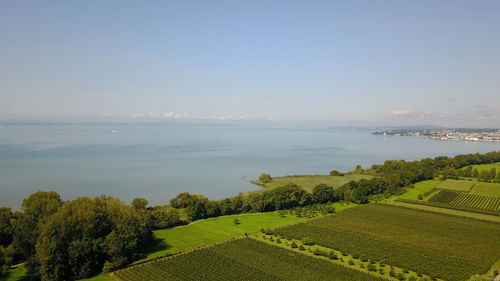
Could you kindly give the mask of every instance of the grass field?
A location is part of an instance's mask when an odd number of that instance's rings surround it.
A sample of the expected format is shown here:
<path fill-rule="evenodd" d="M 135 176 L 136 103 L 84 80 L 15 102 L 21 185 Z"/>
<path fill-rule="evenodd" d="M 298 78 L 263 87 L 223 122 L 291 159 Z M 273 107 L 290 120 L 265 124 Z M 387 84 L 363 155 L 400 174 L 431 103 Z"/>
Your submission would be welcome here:
<path fill-rule="evenodd" d="M 446 190 L 450 190 L 464 192 L 469 192 L 475 183 L 474 181 L 470 181 L 456 180 L 448 179 L 436 186 L 436 188 Z"/>
<path fill-rule="evenodd" d="M 163 280 L 177 280 L 182 281 L 197 280 L 213 281 L 234 280 L 267 280 L 271 281 L 286 280 L 317 281 L 317 280 L 360 281 L 383 280 L 379 278 L 338 265 L 325 260 L 315 258 L 274 246 L 248 238 L 244 238 L 193 251 L 157 261 L 143 264 L 112 273 L 119 279 L 124 281 Z"/>
<path fill-rule="evenodd" d="M 277 229 L 274 233 L 287 237 L 298 239 L 310 238 L 319 245 L 400 267 L 443 279 L 456 281 L 467 280 L 470 275 L 487 271 L 490 267 L 500 256 L 500 244 L 497 237 L 500 232 L 500 224 L 496 223 L 423 211 L 384 204 L 371 204 L 346 210 L 337 214 Z"/>
<path fill-rule="evenodd" d="M 304 218 L 299 218 L 292 216 L 281 217 L 276 212 L 266 213 L 248 214 L 233 216 L 225 216 L 198 221 L 189 225 L 163 230 L 154 231 L 154 237 L 157 242 L 145 251 L 147 255 L 146 259 L 179 252 L 210 244 L 222 241 L 248 233 L 256 232 L 263 228 L 272 228 L 292 223 L 307 220 Z M 240 224 L 236 225 L 233 223 L 234 218 L 239 218 Z"/>
<path fill-rule="evenodd" d="M 480 173 L 483 169 L 484 170 L 490 171 L 492 168 L 496 168 L 498 173 L 499 170 L 500 172 L 500 162 L 496 162 L 498 163 L 489 164 L 473 165 L 472 166 L 473 169 L 477 169 Z M 461 169 L 465 169 L 467 167 L 465 167 Z"/>
<path fill-rule="evenodd" d="M 316 185 L 321 184 L 325 184 L 330 186 L 334 188 L 337 188 L 348 182 L 352 180 L 369 179 L 373 176 L 353 174 L 343 176 L 316 175 L 301 175 L 293 176 L 279 177 L 273 178 L 271 182 L 267 183 L 262 183 L 258 181 L 253 181 L 257 184 L 263 186 L 267 188 L 273 188 L 284 185 L 292 183 L 302 187 L 305 190 L 311 192 Z"/>
<path fill-rule="evenodd" d="M 407 189 L 408 191 L 398 197 L 402 199 L 418 200 L 418 195 L 421 194 L 423 195 L 430 192 L 433 189 L 443 181 L 437 180 L 428 180 L 426 181 L 419 182 L 415 184 L 414 183 L 414 188 L 409 188 Z M 424 199 L 431 196 L 431 194 L 428 194 L 430 195 L 424 197 Z"/>
<path fill-rule="evenodd" d="M 500 196 L 500 183 L 494 183 L 476 182 L 470 192 L 472 194 L 484 195 L 489 196 Z"/>

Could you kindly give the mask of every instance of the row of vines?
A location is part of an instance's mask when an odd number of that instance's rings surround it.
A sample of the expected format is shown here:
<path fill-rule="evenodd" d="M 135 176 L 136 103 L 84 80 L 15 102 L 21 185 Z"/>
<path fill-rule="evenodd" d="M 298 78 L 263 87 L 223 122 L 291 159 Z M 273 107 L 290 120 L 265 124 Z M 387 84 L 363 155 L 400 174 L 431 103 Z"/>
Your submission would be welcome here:
<path fill-rule="evenodd" d="M 436 202 L 449 204 L 451 205 L 467 207 L 495 211 L 500 210 L 500 197 L 494 196 L 489 196 L 473 194 L 466 193 L 446 190 L 442 190 L 427 201 L 432 202 Z"/>
<path fill-rule="evenodd" d="M 337 281 L 370 281 L 385 280 L 362 272 L 353 270 L 305 255 L 248 238 L 235 240 L 182 254 L 116 271 L 112 274 L 117 279 L 125 281 L 140 281 L 149 280 L 153 281 L 172 280 L 178 281 L 201 280 L 274 280 L 330 280 L 334 277 Z"/>

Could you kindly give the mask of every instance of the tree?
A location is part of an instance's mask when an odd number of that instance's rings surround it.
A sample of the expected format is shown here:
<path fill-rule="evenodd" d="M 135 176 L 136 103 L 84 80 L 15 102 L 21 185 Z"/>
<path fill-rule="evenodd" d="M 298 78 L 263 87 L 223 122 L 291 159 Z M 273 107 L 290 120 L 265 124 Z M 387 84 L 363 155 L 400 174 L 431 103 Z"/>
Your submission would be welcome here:
<path fill-rule="evenodd" d="M 235 225 L 239 225 L 241 223 L 239 219 L 238 218 L 234 218 L 233 221 L 233 222 Z"/>
<path fill-rule="evenodd" d="M 189 200 L 188 205 L 186 209 L 186 213 L 189 219 L 193 221 L 204 218 L 207 216 L 205 206 L 203 202 L 199 199 L 194 197 Z"/>
<path fill-rule="evenodd" d="M 272 178 L 270 174 L 262 173 L 259 177 L 259 181 L 263 183 L 268 183 L 272 181 Z"/>
<path fill-rule="evenodd" d="M 44 224 L 46 219 L 57 211 L 63 203 L 60 197 L 56 192 L 50 191 L 47 192 L 41 191 L 32 194 L 22 202 L 22 211 L 16 214 L 16 218 L 13 222 L 14 235 L 13 244 L 16 249 L 26 260 L 26 265 L 27 273 L 34 278 L 37 278 L 39 270 L 39 263 L 35 256 L 36 250 L 36 242 L 39 235 L 39 227 Z"/>
<path fill-rule="evenodd" d="M 180 193 L 174 198 L 170 200 L 170 205 L 175 208 L 185 208 L 188 206 L 189 202 L 189 200 L 195 197 L 195 196 L 187 192 L 183 192 L 181 193 Z"/>
<path fill-rule="evenodd" d="M 153 208 L 151 212 L 153 218 L 154 224 L 153 224 L 155 228 L 159 229 L 163 229 L 167 228 L 172 227 L 180 223 L 180 215 L 178 210 L 172 207 L 168 206 L 158 206 Z"/>
<path fill-rule="evenodd" d="M 49 280 L 55 281 L 80 279 L 89 277 L 102 271 L 104 263 L 107 263 L 107 268 L 117 268 L 133 260 L 140 247 L 149 242 L 152 236 L 151 227 L 148 223 L 145 212 L 138 211 L 131 207 L 124 204 L 118 199 L 102 196 L 94 198 L 83 197 L 65 203 L 40 226 L 40 233 L 36 245 L 36 256 L 40 264 L 40 276 L 42 281 Z"/>
<path fill-rule="evenodd" d="M 13 230 L 11 221 L 14 217 L 14 214 L 13 214 L 11 209 L 7 207 L 1 207 L 0 210 L 0 246 L 5 246 L 11 244 L 13 239 Z"/>
<path fill-rule="evenodd" d="M 319 184 L 314 187 L 312 193 L 312 198 L 315 203 L 323 204 L 324 203 L 333 202 L 335 201 L 335 197 L 333 188 L 325 184 Z"/>
<path fill-rule="evenodd" d="M 344 176 L 344 174 L 336 170 L 333 170 L 329 172 L 330 176 Z"/>
<path fill-rule="evenodd" d="M 146 210 L 146 208 L 149 202 L 146 199 L 142 198 L 134 198 L 131 204 L 134 209 L 139 210 Z"/>
<path fill-rule="evenodd" d="M 489 177 L 490 181 L 494 180 L 496 178 L 497 174 L 497 170 L 496 168 L 492 168 L 489 173 Z"/>

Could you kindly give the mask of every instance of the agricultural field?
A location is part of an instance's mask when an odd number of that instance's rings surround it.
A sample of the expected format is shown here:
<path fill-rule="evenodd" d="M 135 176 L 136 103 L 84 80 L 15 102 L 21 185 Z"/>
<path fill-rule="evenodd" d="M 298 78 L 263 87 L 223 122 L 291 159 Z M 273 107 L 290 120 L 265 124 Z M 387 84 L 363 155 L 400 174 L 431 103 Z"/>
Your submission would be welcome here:
<path fill-rule="evenodd" d="M 476 182 L 472 181 L 457 180 L 448 179 L 436 186 L 436 188 L 444 190 L 450 190 L 464 192 L 469 192 Z"/>
<path fill-rule="evenodd" d="M 491 222 L 430 212 L 384 204 L 371 204 L 345 210 L 340 213 L 302 223 L 275 229 L 274 233 L 282 236 L 300 240 L 309 239 L 319 245 L 361 257 L 381 262 L 446 280 L 461 281 L 476 273 L 485 273 L 500 256 L 500 244 L 497 237 L 500 232 L 500 224 Z"/>
<path fill-rule="evenodd" d="M 189 225 L 162 230 L 154 231 L 154 236 L 156 243 L 145 250 L 147 257 L 143 260 L 179 252 L 223 241 L 248 233 L 256 232 L 263 228 L 272 228 L 288 224 L 306 220 L 306 218 L 300 218 L 290 215 L 283 217 L 274 211 L 269 213 L 261 213 L 219 217 L 198 221 Z M 234 224 L 234 218 L 238 218 L 240 224 Z"/>
<path fill-rule="evenodd" d="M 446 190 L 442 190 L 427 201 L 431 202 L 435 202 L 449 204 L 455 206 L 459 206 L 479 209 L 496 211 L 500 209 L 500 197 L 496 196 L 487 196 L 454 191 Z"/>
<path fill-rule="evenodd" d="M 469 192 L 472 194 L 482 195 L 491 196 L 500 196 L 500 183 L 492 183 L 480 182 L 476 182 L 471 191 Z"/>
<path fill-rule="evenodd" d="M 248 238 L 243 238 L 192 251 L 167 258 L 135 266 L 114 272 L 113 276 L 119 280 L 125 281 L 162 280 L 176 280 L 183 281 L 196 280 L 215 281 L 230 280 L 299 280 L 303 281 L 332 280 L 333 275 L 337 281 L 358 281 L 385 280 L 376 277 L 319 259 L 274 246 Z"/>
<path fill-rule="evenodd" d="M 316 185 L 321 184 L 325 184 L 330 186 L 334 188 L 337 188 L 352 180 L 369 179 L 373 177 L 368 175 L 351 174 L 347 174 L 344 176 L 316 175 L 298 175 L 272 178 L 271 182 L 267 183 L 263 183 L 258 181 L 253 181 L 253 183 L 263 186 L 266 188 L 273 188 L 284 185 L 289 184 L 295 184 L 302 187 L 305 191 L 311 192 Z"/>
<path fill-rule="evenodd" d="M 443 206 L 436 206 L 432 203 L 426 202 L 424 201 L 410 200 L 411 202 L 400 201 L 401 199 L 385 203 L 387 204 L 420 210 L 451 215 L 464 217 L 495 222 L 500 223 L 500 216 L 496 215 L 486 214 L 488 212 L 472 212 L 469 210 L 463 210 L 460 208 L 450 208 L 449 205 L 445 207 Z"/>
<path fill-rule="evenodd" d="M 406 192 L 398 197 L 402 199 L 418 200 L 418 195 L 422 194 L 424 198 L 425 199 L 433 194 L 433 189 L 443 181 L 437 180 L 426 180 L 428 181 L 424 181 L 416 183 L 415 183 L 413 188 L 407 188 L 407 192 Z"/>

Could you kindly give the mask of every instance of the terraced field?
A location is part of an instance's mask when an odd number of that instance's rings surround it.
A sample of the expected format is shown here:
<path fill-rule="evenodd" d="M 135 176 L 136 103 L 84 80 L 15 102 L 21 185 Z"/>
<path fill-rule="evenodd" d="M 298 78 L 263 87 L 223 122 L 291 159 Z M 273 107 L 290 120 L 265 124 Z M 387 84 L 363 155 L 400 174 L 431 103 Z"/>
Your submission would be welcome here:
<path fill-rule="evenodd" d="M 384 204 L 371 204 L 346 210 L 337 214 L 281 228 L 275 230 L 275 234 L 301 240 L 307 238 L 319 245 L 368 259 L 385 263 L 446 280 L 455 281 L 467 280 L 473 274 L 486 272 L 500 256 L 500 242 L 498 238 L 500 231 L 500 224 L 496 223 L 423 211 Z"/>
<path fill-rule="evenodd" d="M 500 210 L 500 197 L 494 196 L 488 196 L 452 191 L 446 190 L 442 190 L 427 201 L 431 202 L 435 202 L 449 204 L 455 206 L 467 207 L 486 210 L 490 210 L 495 211 Z"/>
<path fill-rule="evenodd" d="M 153 281 L 172 280 L 184 281 L 195 280 L 202 280 L 206 281 L 215 280 L 219 281 L 230 280 L 267 280 L 271 281 L 284 280 L 294 280 L 315 281 L 319 280 L 356 281 L 377 281 L 382 279 L 323 260 L 297 253 L 248 238 L 244 238 L 189 252 L 164 259 L 135 266 L 114 272 L 113 277 L 125 281 L 140 281 L 149 280 Z"/>

